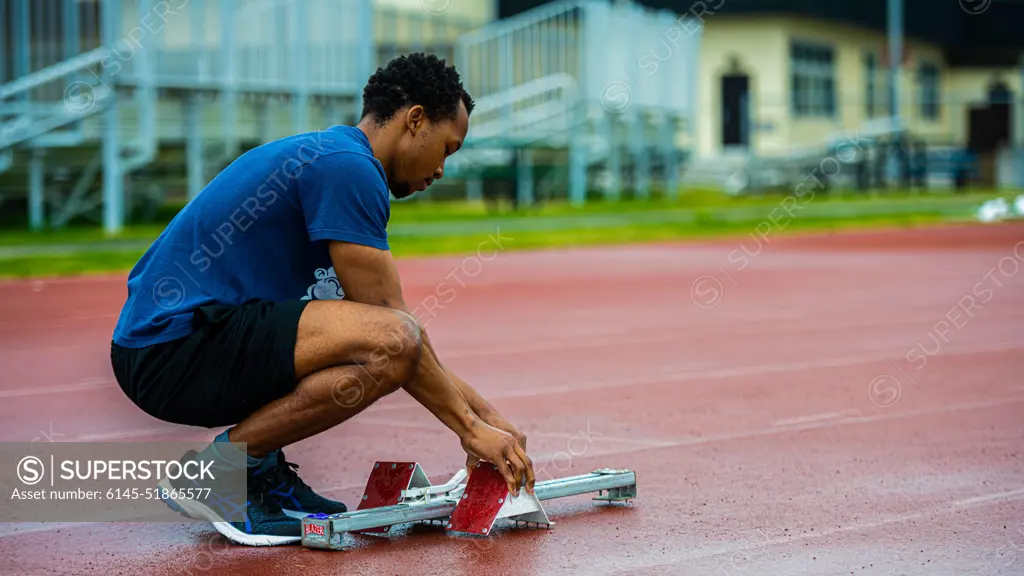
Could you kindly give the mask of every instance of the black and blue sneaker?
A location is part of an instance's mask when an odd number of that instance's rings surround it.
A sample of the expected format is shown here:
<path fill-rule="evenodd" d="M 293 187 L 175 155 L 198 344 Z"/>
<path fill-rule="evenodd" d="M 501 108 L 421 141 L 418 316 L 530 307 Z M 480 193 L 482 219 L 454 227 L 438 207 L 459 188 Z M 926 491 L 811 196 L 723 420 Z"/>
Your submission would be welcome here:
<path fill-rule="evenodd" d="M 284 513 L 282 509 L 270 495 L 270 487 L 267 476 L 258 473 L 256 468 L 234 469 L 214 465 L 211 469 L 214 477 L 233 479 L 227 487 L 224 481 L 202 479 L 192 480 L 180 475 L 176 480 L 162 479 L 158 486 L 161 490 L 161 497 L 169 507 L 182 514 L 193 519 L 210 521 L 217 531 L 235 543 L 253 546 L 269 546 L 295 543 L 301 541 L 301 521 Z M 189 460 L 201 460 L 200 454 L 190 449 L 181 460 L 183 464 Z M 241 475 L 245 475 L 245 495 L 239 494 L 237 489 L 241 484 Z"/>
<path fill-rule="evenodd" d="M 268 498 L 286 514 L 294 518 L 300 519 L 311 514 L 337 514 L 347 512 L 347 507 L 344 503 L 328 499 L 318 494 L 299 477 L 296 471 L 300 466 L 286 461 L 283 451 L 278 450 L 276 460 L 269 460 L 257 474 L 265 478 L 269 488 Z"/>

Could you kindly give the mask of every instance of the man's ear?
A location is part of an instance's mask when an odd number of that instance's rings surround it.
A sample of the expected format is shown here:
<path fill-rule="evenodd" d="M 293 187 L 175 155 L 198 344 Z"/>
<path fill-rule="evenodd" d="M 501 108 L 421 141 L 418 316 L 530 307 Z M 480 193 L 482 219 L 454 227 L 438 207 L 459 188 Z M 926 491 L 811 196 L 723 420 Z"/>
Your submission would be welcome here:
<path fill-rule="evenodd" d="M 414 136 L 423 131 L 426 121 L 425 112 L 422 105 L 413 105 L 407 112 L 405 116 L 406 120 L 407 128 L 411 131 Z"/>

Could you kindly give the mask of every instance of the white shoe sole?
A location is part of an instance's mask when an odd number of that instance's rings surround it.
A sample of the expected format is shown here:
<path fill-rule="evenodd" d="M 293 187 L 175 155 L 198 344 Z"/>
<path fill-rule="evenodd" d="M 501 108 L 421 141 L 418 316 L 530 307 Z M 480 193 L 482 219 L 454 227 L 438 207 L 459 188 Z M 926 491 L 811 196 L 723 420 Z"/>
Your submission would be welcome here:
<path fill-rule="evenodd" d="M 311 513 L 286 509 L 281 509 L 285 514 L 293 518 L 300 520 L 307 517 L 311 515 Z"/>
<path fill-rule="evenodd" d="M 283 536 L 246 534 L 222 519 L 215 511 L 195 500 L 184 498 L 171 498 L 175 503 L 182 508 L 190 518 L 209 521 L 218 532 L 233 542 L 244 545 L 253 546 L 273 546 L 291 544 L 301 541 L 301 536 Z M 173 488 L 165 477 L 159 482 L 158 486 L 169 491 Z"/>

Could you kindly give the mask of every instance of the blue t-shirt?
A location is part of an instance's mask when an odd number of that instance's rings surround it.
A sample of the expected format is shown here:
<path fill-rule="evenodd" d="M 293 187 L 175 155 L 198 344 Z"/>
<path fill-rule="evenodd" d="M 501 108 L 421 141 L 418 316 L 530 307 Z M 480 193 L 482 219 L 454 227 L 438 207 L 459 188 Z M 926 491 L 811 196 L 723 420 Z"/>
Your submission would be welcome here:
<path fill-rule="evenodd" d="M 172 221 L 131 271 L 128 281 L 128 296 L 113 334 L 113 342 L 124 347 L 140 347 L 188 336 L 195 308 L 212 304 L 238 305 L 251 300 L 338 299 L 344 296 L 329 255 L 328 240 L 340 240 L 389 250 L 386 228 L 390 215 L 390 196 L 383 167 L 374 157 L 368 139 L 357 127 L 335 126 L 325 130 L 286 137 L 246 152 L 217 176 Z"/>

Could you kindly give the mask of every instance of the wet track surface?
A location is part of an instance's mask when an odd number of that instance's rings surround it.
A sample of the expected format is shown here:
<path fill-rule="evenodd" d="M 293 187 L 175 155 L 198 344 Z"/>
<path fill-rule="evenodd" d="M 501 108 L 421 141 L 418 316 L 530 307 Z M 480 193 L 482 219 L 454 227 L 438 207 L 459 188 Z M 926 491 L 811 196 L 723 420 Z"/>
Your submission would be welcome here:
<path fill-rule="evenodd" d="M 444 258 L 399 261 L 408 303 L 417 303 L 439 355 L 527 434 L 539 479 L 583 473 L 605 466 L 637 471 L 639 498 L 629 507 L 600 505 L 583 496 L 546 502 L 555 526 L 547 530 L 498 527 L 490 538 L 453 537 L 430 525 L 403 526 L 388 538 L 352 537 L 353 549 L 343 552 L 312 551 L 296 546 L 258 549 L 232 546 L 203 523 L 46 525 L 0 524 L 1 574 L 646 574 L 1019 574 L 1024 568 L 1024 320 L 1024 226 L 1003 225 L 943 229 L 723 241 L 545 252 L 498 253 L 491 261 Z M 218 432 L 163 423 L 141 413 L 123 397 L 110 373 L 108 339 L 125 292 L 122 277 L 0 283 L 0 437 L 9 442 L 203 440 Z M 448 479 L 465 460 L 456 438 L 411 398 L 399 392 L 335 429 L 285 449 L 310 484 L 354 507 L 374 460 L 417 460 L 435 482 Z"/>

